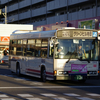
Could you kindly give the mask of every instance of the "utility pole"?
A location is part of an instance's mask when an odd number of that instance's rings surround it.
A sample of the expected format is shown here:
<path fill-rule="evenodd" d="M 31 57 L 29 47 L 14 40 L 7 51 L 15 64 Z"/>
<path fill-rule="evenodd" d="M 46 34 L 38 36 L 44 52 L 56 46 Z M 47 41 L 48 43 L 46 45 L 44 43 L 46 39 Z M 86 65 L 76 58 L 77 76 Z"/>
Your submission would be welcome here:
<path fill-rule="evenodd" d="M 7 24 L 7 6 L 5 6 L 5 13 L 3 14 L 5 18 L 5 24 Z"/>
<path fill-rule="evenodd" d="M 5 18 L 5 24 L 7 24 L 7 6 L 5 6 L 5 13 L 4 13 L 1 12 L 1 15 L 2 13 Z"/>
<path fill-rule="evenodd" d="M 5 24 L 7 24 L 7 6 L 5 6 Z"/>

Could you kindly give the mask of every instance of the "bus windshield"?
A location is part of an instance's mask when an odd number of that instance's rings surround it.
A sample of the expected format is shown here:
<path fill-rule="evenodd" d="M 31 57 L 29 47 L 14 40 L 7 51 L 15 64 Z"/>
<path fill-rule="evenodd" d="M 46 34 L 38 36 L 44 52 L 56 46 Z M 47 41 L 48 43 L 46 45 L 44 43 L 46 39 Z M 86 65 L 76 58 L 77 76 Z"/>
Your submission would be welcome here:
<path fill-rule="evenodd" d="M 56 45 L 55 50 L 55 59 L 74 59 L 89 60 L 98 60 L 98 45 L 97 40 L 93 39 L 57 39 L 58 44 Z"/>

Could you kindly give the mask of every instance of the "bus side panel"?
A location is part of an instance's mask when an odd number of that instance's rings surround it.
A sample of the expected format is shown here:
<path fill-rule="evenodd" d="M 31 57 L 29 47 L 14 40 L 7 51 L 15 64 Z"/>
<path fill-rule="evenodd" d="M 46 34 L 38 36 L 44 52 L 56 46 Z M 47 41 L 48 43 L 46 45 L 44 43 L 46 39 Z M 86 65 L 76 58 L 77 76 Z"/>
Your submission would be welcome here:
<path fill-rule="evenodd" d="M 28 63 L 28 67 L 26 67 L 26 74 L 32 76 L 41 78 L 41 67 L 44 66 L 46 71 L 46 78 L 49 80 L 53 80 L 54 79 L 53 70 L 54 69 L 53 66 L 53 59 L 37 58 L 29 57 L 27 63 Z"/>
<path fill-rule="evenodd" d="M 39 77 L 40 79 L 40 68 L 41 62 L 41 58 L 29 57 L 28 58 L 27 64 L 28 66 L 26 68 L 26 74 L 32 76 Z"/>
<path fill-rule="evenodd" d="M 45 59 L 46 71 L 46 78 L 49 80 L 54 80 L 54 72 L 53 74 L 54 70 L 54 64 L 53 59 Z"/>
<path fill-rule="evenodd" d="M 9 59 L 10 63 L 9 61 L 10 65 L 10 69 L 12 72 L 16 72 L 16 59 L 11 59 L 14 57 L 12 57 Z"/>

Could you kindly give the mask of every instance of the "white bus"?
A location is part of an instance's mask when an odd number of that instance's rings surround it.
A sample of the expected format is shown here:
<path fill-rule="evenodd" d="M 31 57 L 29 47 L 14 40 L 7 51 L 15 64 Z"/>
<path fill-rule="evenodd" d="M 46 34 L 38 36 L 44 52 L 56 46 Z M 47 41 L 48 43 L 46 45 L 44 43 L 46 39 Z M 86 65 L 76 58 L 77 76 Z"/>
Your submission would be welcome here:
<path fill-rule="evenodd" d="M 10 35 L 10 42 L 9 47 L 10 51 L 9 58 L 9 66 L 12 72 L 14 72 L 18 75 L 22 74 L 31 76 L 38 77 L 42 79 L 42 81 L 51 80 L 67 80 L 71 79 L 74 80 L 78 80 L 82 82 L 86 82 L 84 81 L 89 77 L 94 76 L 94 77 L 98 76 L 98 69 L 99 65 L 98 56 L 98 32 L 95 30 L 86 29 L 68 28 L 62 28 L 62 29 L 47 31 L 30 32 L 24 33 L 23 32 L 17 33 L 16 32 Z"/>

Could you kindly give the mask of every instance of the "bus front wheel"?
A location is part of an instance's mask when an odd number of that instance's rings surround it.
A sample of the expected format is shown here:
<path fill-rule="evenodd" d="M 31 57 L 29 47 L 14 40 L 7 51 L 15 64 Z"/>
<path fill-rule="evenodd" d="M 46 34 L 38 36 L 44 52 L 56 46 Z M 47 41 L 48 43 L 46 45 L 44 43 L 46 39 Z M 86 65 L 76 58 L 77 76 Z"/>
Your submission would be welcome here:
<path fill-rule="evenodd" d="M 41 80 L 44 82 L 46 82 L 46 70 L 44 68 L 41 72 Z"/>

